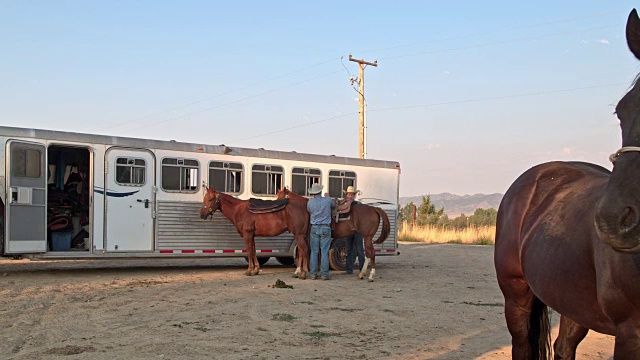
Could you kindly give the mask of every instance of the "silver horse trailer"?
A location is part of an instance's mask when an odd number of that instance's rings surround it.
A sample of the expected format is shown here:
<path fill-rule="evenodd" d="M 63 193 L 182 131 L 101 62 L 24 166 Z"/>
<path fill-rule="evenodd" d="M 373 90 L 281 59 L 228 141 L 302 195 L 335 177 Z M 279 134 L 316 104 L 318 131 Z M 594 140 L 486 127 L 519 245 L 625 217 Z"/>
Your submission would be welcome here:
<path fill-rule="evenodd" d="M 362 192 L 359 201 L 380 207 L 388 214 L 391 224 L 391 232 L 388 240 L 375 246 L 376 256 L 397 254 L 397 224 L 400 168 L 397 162 L 201 144 L 96 135 L 22 128 L 0 127 L 0 155 L 5 166 L 0 166 L 0 220 L 1 228 L 0 255 L 38 259 L 81 259 L 147 257 L 165 258 L 186 257 L 241 257 L 246 255 L 243 241 L 231 223 L 218 212 L 211 221 L 201 220 L 198 213 L 207 184 L 241 199 L 255 198 L 274 199 L 278 189 L 286 185 L 298 194 L 305 194 L 312 183 L 321 182 L 332 197 L 342 197 L 346 187 L 352 185 Z M 296 253 L 295 241 L 288 232 L 279 236 L 256 238 L 256 250 L 262 262 L 274 257 L 284 265 L 292 264 Z M 344 242 L 335 241 L 330 255 L 333 269 L 343 269 L 345 261 Z"/>

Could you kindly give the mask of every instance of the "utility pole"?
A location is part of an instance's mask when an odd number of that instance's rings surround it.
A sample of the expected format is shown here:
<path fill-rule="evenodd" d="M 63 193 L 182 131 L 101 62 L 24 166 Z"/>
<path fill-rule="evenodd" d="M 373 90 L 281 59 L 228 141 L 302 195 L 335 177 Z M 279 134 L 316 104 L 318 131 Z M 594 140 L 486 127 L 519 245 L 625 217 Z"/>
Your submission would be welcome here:
<path fill-rule="evenodd" d="M 351 83 L 357 82 L 359 85 L 359 150 L 359 158 L 365 159 L 367 154 L 366 149 L 366 126 L 365 109 L 364 86 L 364 69 L 366 65 L 377 67 L 377 59 L 373 63 L 360 59 L 354 59 L 350 53 L 349 56 L 349 61 L 352 61 L 358 63 L 359 69 L 359 74 L 358 78 L 351 78 Z"/>

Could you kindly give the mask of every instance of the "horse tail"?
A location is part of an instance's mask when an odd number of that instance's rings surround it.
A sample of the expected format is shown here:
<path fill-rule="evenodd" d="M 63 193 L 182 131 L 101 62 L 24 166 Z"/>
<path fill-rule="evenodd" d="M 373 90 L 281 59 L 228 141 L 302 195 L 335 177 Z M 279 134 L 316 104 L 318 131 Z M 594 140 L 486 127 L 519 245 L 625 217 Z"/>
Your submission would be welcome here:
<path fill-rule="evenodd" d="M 390 233 L 390 224 L 388 216 L 385 211 L 377 207 L 374 207 L 375 211 L 377 212 L 379 216 L 382 220 L 382 227 L 380 237 L 374 243 L 379 244 L 383 242 L 387 238 Z"/>
<path fill-rule="evenodd" d="M 551 331 L 548 307 L 540 300 L 534 296 L 533 302 L 529 319 L 529 325 L 528 342 L 531 349 L 531 359 L 535 359 L 546 360 L 551 358 L 551 338 L 550 329 Z"/>

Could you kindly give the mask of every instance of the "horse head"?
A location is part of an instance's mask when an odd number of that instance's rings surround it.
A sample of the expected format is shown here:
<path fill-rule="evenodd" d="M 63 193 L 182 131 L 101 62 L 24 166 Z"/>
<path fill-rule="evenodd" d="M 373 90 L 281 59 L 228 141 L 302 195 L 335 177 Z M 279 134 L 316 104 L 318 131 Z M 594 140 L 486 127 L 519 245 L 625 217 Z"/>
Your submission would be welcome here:
<path fill-rule="evenodd" d="M 604 243 L 609 244 L 615 251 L 630 253 L 640 252 L 640 184 L 637 180 L 640 176 L 640 87 L 637 76 L 630 91 L 621 99 L 616 107 L 616 113 L 620 121 L 622 136 L 622 148 L 611 155 L 610 159 L 614 166 L 603 196 L 597 206 L 595 221 L 598 234 Z M 640 60 L 640 19 L 634 8 L 630 14 L 627 22 L 626 31 L 627 45 L 636 58 Z"/>
<path fill-rule="evenodd" d="M 276 199 L 281 199 L 288 198 L 290 189 L 289 191 L 288 187 L 285 186 L 278 190 L 278 191 L 276 194 Z"/>
<path fill-rule="evenodd" d="M 201 219 L 206 219 L 210 216 L 212 217 L 215 212 L 219 209 L 220 205 L 219 193 L 214 190 L 213 185 L 207 189 L 203 199 L 203 204 L 200 210 L 200 215 Z"/>

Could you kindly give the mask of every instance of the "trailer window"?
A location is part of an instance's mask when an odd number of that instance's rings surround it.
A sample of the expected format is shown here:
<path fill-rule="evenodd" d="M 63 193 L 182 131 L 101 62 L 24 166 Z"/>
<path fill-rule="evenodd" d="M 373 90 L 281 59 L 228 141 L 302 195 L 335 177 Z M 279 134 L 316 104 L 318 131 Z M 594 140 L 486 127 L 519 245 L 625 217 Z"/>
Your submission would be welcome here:
<path fill-rule="evenodd" d="M 281 188 L 283 183 L 282 180 L 284 172 L 282 166 L 270 165 L 253 165 L 252 170 L 252 193 L 258 195 L 264 195 L 271 196 L 276 195 L 277 191 Z"/>
<path fill-rule="evenodd" d="M 193 159 L 171 158 L 165 158 L 162 160 L 161 181 L 161 185 L 163 190 L 171 192 L 197 192 L 199 188 L 199 165 L 198 161 Z"/>
<path fill-rule="evenodd" d="M 352 186 L 357 189 L 356 184 L 356 173 L 351 171 L 330 170 L 329 175 L 329 197 L 338 197 L 340 198 L 344 197 L 344 192 L 348 186 Z"/>
<path fill-rule="evenodd" d="M 144 159 L 120 157 L 116 159 L 116 164 L 115 179 L 117 184 L 129 186 L 140 186 L 145 184 L 146 163 Z"/>
<path fill-rule="evenodd" d="M 315 183 L 321 184 L 321 172 L 319 169 L 303 168 L 292 168 L 292 174 L 291 191 L 297 194 L 305 196 L 309 196 L 308 189 Z"/>
<path fill-rule="evenodd" d="M 20 177 L 39 178 L 41 175 L 41 169 L 42 153 L 38 150 L 16 147 L 12 149 L 11 157 L 12 171 L 13 175 Z"/>
<path fill-rule="evenodd" d="M 233 163 L 227 162 L 213 161 L 209 163 L 209 186 L 213 186 L 215 190 L 234 194 L 238 194 L 242 192 L 243 174 L 243 165 L 240 163 Z"/>

